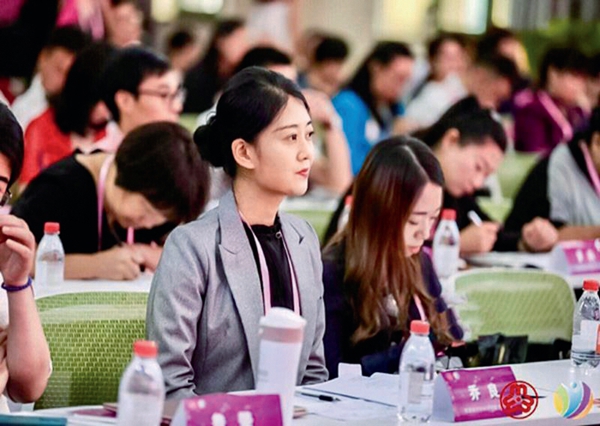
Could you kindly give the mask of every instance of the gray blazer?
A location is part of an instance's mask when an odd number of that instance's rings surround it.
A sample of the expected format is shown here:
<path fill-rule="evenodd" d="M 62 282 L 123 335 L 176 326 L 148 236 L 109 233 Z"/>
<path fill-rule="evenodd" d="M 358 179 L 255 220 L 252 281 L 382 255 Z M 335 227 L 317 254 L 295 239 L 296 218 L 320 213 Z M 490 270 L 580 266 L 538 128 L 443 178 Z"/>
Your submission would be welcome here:
<path fill-rule="evenodd" d="M 239 216 L 233 194 L 230 190 L 221 200 L 218 207 L 204 214 L 196 221 L 176 228 L 167 239 L 150 291 L 147 315 L 147 337 L 160 345 L 158 359 L 165 379 L 167 398 L 182 398 L 200 394 L 253 389 L 257 375 L 259 348 L 258 323 L 264 311 L 260 279 L 251 247 Z M 298 282 L 302 316 L 307 320 L 297 379 L 298 385 L 325 381 L 328 376 L 324 360 L 322 340 L 325 328 L 321 261 L 318 238 L 310 225 L 306 221 L 280 212 L 282 230 L 288 245 Z"/>

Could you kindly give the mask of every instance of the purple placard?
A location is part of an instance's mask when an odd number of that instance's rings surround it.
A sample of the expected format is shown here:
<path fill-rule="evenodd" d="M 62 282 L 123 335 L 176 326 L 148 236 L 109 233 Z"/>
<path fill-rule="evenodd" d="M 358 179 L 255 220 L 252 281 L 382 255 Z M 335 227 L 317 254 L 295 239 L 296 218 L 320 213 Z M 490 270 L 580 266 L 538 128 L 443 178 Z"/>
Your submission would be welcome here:
<path fill-rule="evenodd" d="M 500 401 L 500 394 L 506 385 L 516 380 L 511 368 L 506 366 L 488 368 L 452 370 L 441 372 L 440 374 L 446 386 L 446 390 L 450 395 L 454 420 L 458 422 L 503 417 L 507 416 L 503 413 Z"/>
<path fill-rule="evenodd" d="M 218 393 L 186 399 L 181 402 L 171 423 L 172 426 L 192 426 L 217 425 L 224 424 L 228 425 L 279 426 L 283 425 L 279 395 L 234 395 Z"/>
<path fill-rule="evenodd" d="M 552 251 L 553 267 L 557 267 L 561 272 L 565 272 L 572 275 L 579 274 L 600 273 L 600 239 L 594 240 L 572 241 L 563 242 L 557 245 Z"/>

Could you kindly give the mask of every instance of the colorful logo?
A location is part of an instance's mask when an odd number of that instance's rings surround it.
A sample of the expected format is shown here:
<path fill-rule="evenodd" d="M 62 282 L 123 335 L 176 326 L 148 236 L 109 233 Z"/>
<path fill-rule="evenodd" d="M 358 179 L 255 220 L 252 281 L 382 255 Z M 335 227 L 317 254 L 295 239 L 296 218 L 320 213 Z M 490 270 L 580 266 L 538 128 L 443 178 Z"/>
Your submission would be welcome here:
<path fill-rule="evenodd" d="M 523 381 L 514 381 L 507 384 L 502 390 L 500 396 L 500 403 L 502 411 L 505 415 L 517 420 L 525 419 L 531 416 L 536 411 L 539 401 L 539 397 L 536 389 L 530 383 Z"/>
<path fill-rule="evenodd" d="M 569 385 L 561 384 L 554 393 L 554 404 L 555 408 L 560 415 L 569 419 L 580 419 L 586 416 L 592 408 L 594 399 L 592 391 L 588 385 L 580 381 L 576 382 L 571 382 Z"/>

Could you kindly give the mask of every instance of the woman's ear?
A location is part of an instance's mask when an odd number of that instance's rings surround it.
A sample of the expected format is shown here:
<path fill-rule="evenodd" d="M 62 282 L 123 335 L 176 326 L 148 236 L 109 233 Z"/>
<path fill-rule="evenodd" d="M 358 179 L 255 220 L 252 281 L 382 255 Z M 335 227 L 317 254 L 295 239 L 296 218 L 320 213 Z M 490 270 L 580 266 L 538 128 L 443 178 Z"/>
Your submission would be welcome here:
<path fill-rule="evenodd" d="M 134 102 L 134 95 L 128 91 L 122 90 L 118 90 L 114 96 L 114 100 L 117 107 L 119 111 L 125 112 L 130 111 Z"/>
<path fill-rule="evenodd" d="M 251 170 L 256 167 L 255 160 L 256 157 L 254 147 L 241 138 L 238 138 L 233 141 L 231 146 L 232 152 L 234 159 L 238 166 L 247 169 Z"/>
<path fill-rule="evenodd" d="M 458 146 L 460 139 L 460 132 L 455 128 L 450 128 L 445 132 L 440 141 L 440 147 L 442 151 Z"/>

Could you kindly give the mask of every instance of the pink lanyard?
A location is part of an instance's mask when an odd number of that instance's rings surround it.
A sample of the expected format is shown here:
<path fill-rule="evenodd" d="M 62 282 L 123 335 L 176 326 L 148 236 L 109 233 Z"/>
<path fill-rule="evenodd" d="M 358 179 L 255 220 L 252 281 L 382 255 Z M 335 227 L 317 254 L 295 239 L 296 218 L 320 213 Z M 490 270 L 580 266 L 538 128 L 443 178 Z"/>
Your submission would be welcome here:
<path fill-rule="evenodd" d="M 600 198 L 600 178 L 596 169 L 594 165 L 589 151 L 586 144 L 584 142 L 580 142 L 580 147 L 583 153 L 587 169 L 592 181 L 595 191 Z"/>
<path fill-rule="evenodd" d="M 416 293 L 413 297 L 414 301 L 422 321 L 427 321 L 427 317 L 421 301 L 419 296 Z"/>
<path fill-rule="evenodd" d="M 254 239 L 259 259 L 261 276 L 263 285 L 263 292 L 264 312 L 266 315 L 271 308 L 271 289 L 269 272 L 264 253 L 262 247 L 251 226 L 245 221 L 240 212 L 240 215 L 250 230 Z M 297 282 L 293 266 L 285 238 L 281 232 L 284 245 L 286 256 L 289 266 L 292 283 L 293 299 L 293 309 L 296 314 L 300 315 L 300 306 Z"/>
<path fill-rule="evenodd" d="M 573 136 L 573 129 L 571 125 L 565 116 L 560 110 L 553 100 L 545 92 L 541 92 L 537 95 L 541 103 L 548 112 L 553 119 L 561 129 L 563 136 L 563 141 L 569 141 Z"/>
<path fill-rule="evenodd" d="M 110 165 L 115 155 L 108 155 L 101 166 L 97 188 L 98 228 L 98 251 L 101 251 L 102 237 L 102 225 L 104 201 L 104 194 L 106 181 Z M 127 244 L 132 245 L 134 242 L 134 228 L 130 227 L 127 230 Z"/>

